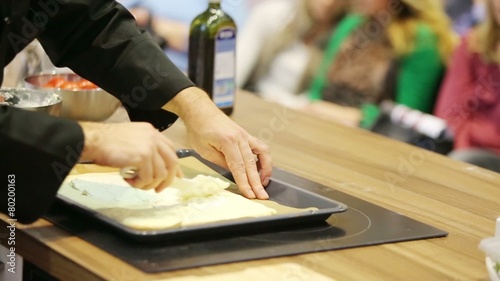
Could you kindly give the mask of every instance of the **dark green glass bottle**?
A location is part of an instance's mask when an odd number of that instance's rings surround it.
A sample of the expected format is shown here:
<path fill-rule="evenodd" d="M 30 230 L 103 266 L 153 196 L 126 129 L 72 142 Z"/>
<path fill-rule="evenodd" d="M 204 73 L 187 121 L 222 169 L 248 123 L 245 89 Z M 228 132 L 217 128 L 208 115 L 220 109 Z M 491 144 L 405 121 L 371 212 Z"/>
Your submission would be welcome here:
<path fill-rule="evenodd" d="M 233 112 L 236 90 L 235 72 L 236 38 L 237 29 L 234 20 L 221 9 L 220 0 L 209 0 L 209 4 L 207 9 L 193 20 L 190 27 L 189 46 L 188 54 L 189 58 L 188 69 L 188 76 L 196 85 L 206 91 L 217 106 L 225 113 L 229 115 Z"/>

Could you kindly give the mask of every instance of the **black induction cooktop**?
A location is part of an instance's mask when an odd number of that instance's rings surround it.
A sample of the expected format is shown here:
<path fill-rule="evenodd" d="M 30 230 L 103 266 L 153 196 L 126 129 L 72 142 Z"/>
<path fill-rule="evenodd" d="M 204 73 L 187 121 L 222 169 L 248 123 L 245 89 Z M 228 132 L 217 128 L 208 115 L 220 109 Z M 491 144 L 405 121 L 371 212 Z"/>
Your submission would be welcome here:
<path fill-rule="evenodd" d="M 126 262 L 146 272 L 152 273 L 242 261 L 341 249 L 447 236 L 446 232 L 402 215 L 279 169 L 273 169 L 273 179 L 292 183 L 306 190 L 346 204 L 348 208 L 345 212 L 332 214 L 325 222 L 303 223 L 296 225 L 280 225 L 263 229 L 256 229 L 239 232 L 218 233 L 202 237 L 193 237 L 159 241 L 138 241 L 128 239 L 109 226 L 82 213 L 61 202 L 56 202 L 45 216 L 49 221 L 112 254 Z"/>

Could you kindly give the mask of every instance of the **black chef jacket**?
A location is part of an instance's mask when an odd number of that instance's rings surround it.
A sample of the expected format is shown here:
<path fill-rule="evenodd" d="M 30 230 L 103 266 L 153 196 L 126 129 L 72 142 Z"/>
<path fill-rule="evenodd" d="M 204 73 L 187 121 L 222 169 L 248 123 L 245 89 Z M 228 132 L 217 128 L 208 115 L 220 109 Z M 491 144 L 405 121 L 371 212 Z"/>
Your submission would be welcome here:
<path fill-rule="evenodd" d="M 133 121 L 148 121 L 161 130 L 165 129 L 175 120 L 176 116 L 160 109 L 165 104 L 178 92 L 193 85 L 191 81 L 173 65 L 147 33 L 139 31 L 133 18 L 121 5 L 109 0 L 1 0 L 0 5 L 0 65 L 4 66 L 33 39 L 37 38 L 55 65 L 69 67 L 83 77 L 92 81 L 121 100 Z M 61 183 L 78 160 L 83 144 L 83 133 L 80 126 L 75 122 L 9 107 L 0 106 L 0 211 L 22 223 L 30 223 L 37 219 L 49 208 Z"/>

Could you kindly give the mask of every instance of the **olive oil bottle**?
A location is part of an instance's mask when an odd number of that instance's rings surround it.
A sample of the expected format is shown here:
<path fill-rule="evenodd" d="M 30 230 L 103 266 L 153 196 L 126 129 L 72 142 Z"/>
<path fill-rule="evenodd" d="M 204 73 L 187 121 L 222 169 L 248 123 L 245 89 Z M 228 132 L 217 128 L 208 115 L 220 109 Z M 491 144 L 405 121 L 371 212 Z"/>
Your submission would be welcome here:
<path fill-rule="evenodd" d="M 190 27 L 189 46 L 188 54 L 189 58 L 188 69 L 188 76 L 196 85 L 206 91 L 218 108 L 228 115 L 233 112 L 236 90 L 235 72 L 236 50 L 236 39 L 237 29 L 234 20 L 221 9 L 221 0 L 209 0 L 209 4 L 207 9 L 193 20 Z"/>

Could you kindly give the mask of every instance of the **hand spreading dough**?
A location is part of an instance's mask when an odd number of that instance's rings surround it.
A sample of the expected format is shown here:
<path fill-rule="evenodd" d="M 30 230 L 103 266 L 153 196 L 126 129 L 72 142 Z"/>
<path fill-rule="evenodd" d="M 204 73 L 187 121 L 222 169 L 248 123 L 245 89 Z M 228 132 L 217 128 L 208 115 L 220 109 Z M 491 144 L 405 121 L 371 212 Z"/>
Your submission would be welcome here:
<path fill-rule="evenodd" d="M 97 211 L 123 224 L 136 229 L 142 229 L 157 230 L 161 229 L 218 222 L 227 220 L 266 216 L 276 214 L 276 210 L 244 197 L 226 190 L 231 183 L 218 178 L 201 174 L 191 179 L 175 179 L 172 185 L 161 192 L 157 193 L 152 190 L 147 191 L 133 188 L 124 181 L 118 173 L 73 175 L 67 179 L 69 184 L 63 184 L 60 194 L 87 207 Z"/>

